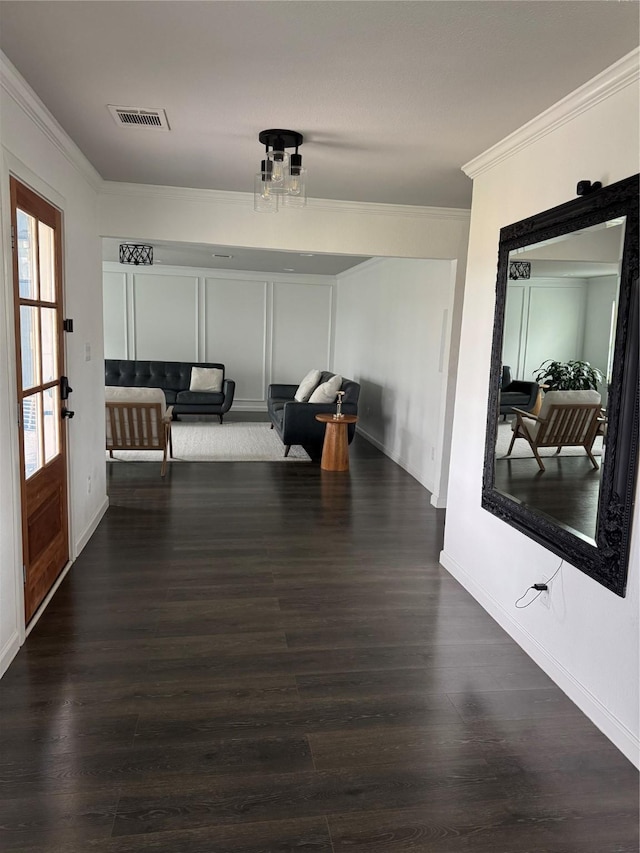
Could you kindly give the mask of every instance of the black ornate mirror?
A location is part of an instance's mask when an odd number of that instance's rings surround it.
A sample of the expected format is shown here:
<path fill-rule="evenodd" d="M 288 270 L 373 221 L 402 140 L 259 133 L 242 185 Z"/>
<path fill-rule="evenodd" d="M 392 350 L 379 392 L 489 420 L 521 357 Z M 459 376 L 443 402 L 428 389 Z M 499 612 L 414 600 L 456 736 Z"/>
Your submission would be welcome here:
<path fill-rule="evenodd" d="M 638 452 L 639 312 L 638 251 L 638 209 L 639 179 L 637 175 L 504 228 L 500 232 L 496 300 L 482 502 L 484 508 L 509 523 L 620 596 L 625 595 Z"/>

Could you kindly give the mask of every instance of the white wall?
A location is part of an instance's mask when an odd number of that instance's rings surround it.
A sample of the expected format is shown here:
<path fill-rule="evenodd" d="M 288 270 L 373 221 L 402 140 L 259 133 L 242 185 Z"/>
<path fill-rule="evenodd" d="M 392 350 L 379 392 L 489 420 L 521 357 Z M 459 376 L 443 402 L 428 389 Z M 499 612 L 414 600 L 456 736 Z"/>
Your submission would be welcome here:
<path fill-rule="evenodd" d="M 253 208 L 253 195 L 194 189 L 104 182 L 100 191 L 99 206 L 99 227 L 101 236 L 120 238 L 133 235 L 141 241 L 159 240 L 305 252 L 373 256 L 448 259 L 466 258 L 469 218 L 467 210 L 379 204 L 310 199 L 304 209 L 282 209 L 276 214 L 256 213 Z"/>
<path fill-rule="evenodd" d="M 227 378 L 236 380 L 233 410 L 266 411 L 266 390 L 271 382 L 297 383 L 313 366 L 325 371 L 332 368 L 334 296 L 335 280 L 333 276 L 306 276 L 262 274 L 257 272 L 234 272 L 182 267 L 169 267 L 128 270 L 118 263 L 105 262 L 103 266 L 105 341 L 105 358 L 219 362 L 224 364 Z"/>
<path fill-rule="evenodd" d="M 539 604 L 517 611 L 513 603 L 532 583 L 550 577 L 560 562 L 557 557 L 481 508 L 480 502 L 495 291 L 496 261 L 500 227 L 570 200 L 580 179 L 600 180 L 606 185 L 638 172 L 638 80 L 637 55 L 625 60 L 510 139 L 470 164 L 467 170 L 475 179 L 460 354 L 447 518 L 442 562 L 592 719 L 634 762 L 638 763 L 639 696 L 638 597 L 640 562 L 640 500 L 636 504 L 626 599 L 618 597 L 570 565 L 564 565 L 552 587 L 550 610 Z"/>
<path fill-rule="evenodd" d="M 442 453 L 440 427 L 447 376 L 445 356 L 453 307 L 455 271 L 451 262 L 407 259 L 386 259 L 368 262 L 338 277 L 338 290 L 335 359 L 335 370 L 361 383 L 358 430 L 410 473 L 432 493 L 440 497 L 436 459 Z"/>
<path fill-rule="evenodd" d="M 14 175 L 63 210 L 64 238 L 64 295 L 65 315 L 74 319 L 75 333 L 65 336 L 66 367 L 73 393 L 69 399 L 76 418 L 68 423 L 70 524 L 71 557 L 77 556 L 106 508 L 104 450 L 102 311 L 96 308 L 96 297 L 100 292 L 100 244 L 97 227 L 97 174 L 71 144 L 66 148 L 58 143 L 63 133 L 0 53 L 0 108 L 1 146 L 0 185 L 2 224 L 0 235 L 3 263 L 0 273 L 0 395 L 5 402 L 0 411 L 0 674 L 4 671 L 24 638 L 18 456 L 18 437 L 15 414 L 17 402 L 10 230 L 9 174 Z M 88 478 L 91 477 L 91 490 L 88 494 Z"/>

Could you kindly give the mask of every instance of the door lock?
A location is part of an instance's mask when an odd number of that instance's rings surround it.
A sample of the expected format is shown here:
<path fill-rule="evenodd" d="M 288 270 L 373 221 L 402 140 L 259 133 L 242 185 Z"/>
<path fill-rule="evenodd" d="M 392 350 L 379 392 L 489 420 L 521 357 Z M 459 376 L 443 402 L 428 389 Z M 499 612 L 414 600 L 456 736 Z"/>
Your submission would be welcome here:
<path fill-rule="evenodd" d="M 60 396 L 61 400 L 67 400 L 70 393 L 74 390 L 70 387 L 69 382 L 67 376 L 61 375 L 59 380 L 60 390 Z"/>
<path fill-rule="evenodd" d="M 66 418 L 70 419 L 74 417 L 75 413 L 74 411 L 69 410 L 65 407 L 62 407 L 61 414 L 62 418 Z"/>

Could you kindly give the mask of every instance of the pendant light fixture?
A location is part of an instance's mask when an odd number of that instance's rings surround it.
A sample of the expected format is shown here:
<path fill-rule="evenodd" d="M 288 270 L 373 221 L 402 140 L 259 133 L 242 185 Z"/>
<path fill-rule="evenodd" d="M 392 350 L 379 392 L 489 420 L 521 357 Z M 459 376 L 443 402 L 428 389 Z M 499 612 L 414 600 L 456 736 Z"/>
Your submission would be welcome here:
<path fill-rule="evenodd" d="M 523 280 L 530 279 L 531 275 L 531 262 L 525 261 L 509 261 L 509 280 Z"/>
<path fill-rule="evenodd" d="M 260 171 L 255 175 L 254 188 L 254 207 L 255 211 L 277 212 L 280 206 L 301 207 L 306 204 L 306 171 L 302 166 L 302 158 L 298 150 L 303 141 L 303 135 L 293 130 L 271 129 L 260 132 L 258 141 L 265 146 L 265 157 L 261 162 Z M 289 154 L 286 149 L 295 148 L 295 153 Z"/>
<path fill-rule="evenodd" d="M 124 243 L 119 245 L 119 261 L 121 264 L 144 265 L 153 265 L 153 247 L 149 245 L 129 243 Z"/>

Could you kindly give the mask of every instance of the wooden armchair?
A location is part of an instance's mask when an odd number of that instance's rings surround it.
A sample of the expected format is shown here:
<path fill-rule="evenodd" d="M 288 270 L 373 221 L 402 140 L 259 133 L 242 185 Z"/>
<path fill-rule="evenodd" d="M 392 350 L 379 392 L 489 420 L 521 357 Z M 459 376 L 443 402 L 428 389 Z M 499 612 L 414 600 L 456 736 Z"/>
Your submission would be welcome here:
<path fill-rule="evenodd" d="M 593 443 L 603 423 L 599 392 L 594 391 L 550 391 L 545 395 L 539 414 L 535 415 L 515 408 L 516 419 L 512 425 L 513 435 L 507 454 L 509 456 L 517 438 L 524 438 L 529 444 L 541 471 L 546 471 L 537 449 L 543 447 L 557 447 L 557 454 L 566 446 L 582 446 L 596 470 L 599 466 L 592 452 Z"/>
<path fill-rule="evenodd" d="M 172 406 L 167 408 L 164 393 L 160 388 L 121 387 L 107 386 L 105 390 L 106 446 L 112 459 L 114 451 L 133 450 L 154 450 L 163 452 L 161 476 L 166 474 L 167 453 L 173 458 L 171 431 Z"/>

